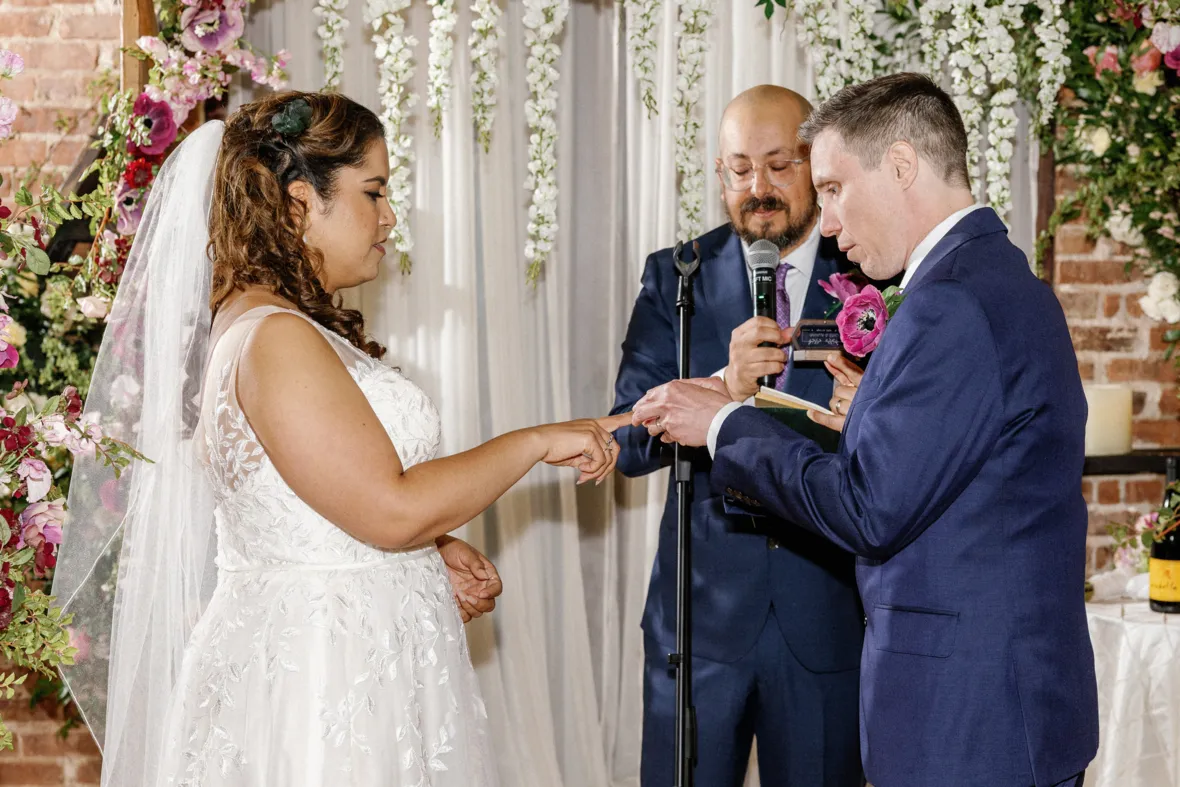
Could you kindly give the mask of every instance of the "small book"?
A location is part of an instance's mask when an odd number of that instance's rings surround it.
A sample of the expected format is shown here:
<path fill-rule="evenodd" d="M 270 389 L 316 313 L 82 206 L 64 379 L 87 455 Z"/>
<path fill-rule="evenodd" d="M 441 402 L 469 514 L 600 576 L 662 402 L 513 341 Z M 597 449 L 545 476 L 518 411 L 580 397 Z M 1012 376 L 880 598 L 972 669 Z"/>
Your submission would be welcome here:
<path fill-rule="evenodd" d="M 828 415 L 835 415 L 832 411 L 818 404 L 763 385 L 755 396 L 755 406 L 775 408 L 776 407 L 816 411 Z"/>

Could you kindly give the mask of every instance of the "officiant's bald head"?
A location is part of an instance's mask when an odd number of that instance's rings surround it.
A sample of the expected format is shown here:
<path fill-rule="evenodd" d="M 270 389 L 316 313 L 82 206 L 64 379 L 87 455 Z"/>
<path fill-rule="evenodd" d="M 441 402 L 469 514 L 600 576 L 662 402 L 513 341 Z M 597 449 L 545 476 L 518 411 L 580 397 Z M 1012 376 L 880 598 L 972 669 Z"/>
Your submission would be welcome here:
<path fill-rule="evenodd" d="M 811 113 L 811 104 L 800 93 L 775 85 L 760 85 L 742 92 L 729 103 L 722 116 L 719 132 L 719 155 L 716 166 L 726 212 L 736 232 L 749 243 L 759 239 L 770 239 L 785 254 L 805 240 L 815 222 L 817 213 L 816 196 L 807 159 L 807 150 L 798 140 L 798 129 Z"/>

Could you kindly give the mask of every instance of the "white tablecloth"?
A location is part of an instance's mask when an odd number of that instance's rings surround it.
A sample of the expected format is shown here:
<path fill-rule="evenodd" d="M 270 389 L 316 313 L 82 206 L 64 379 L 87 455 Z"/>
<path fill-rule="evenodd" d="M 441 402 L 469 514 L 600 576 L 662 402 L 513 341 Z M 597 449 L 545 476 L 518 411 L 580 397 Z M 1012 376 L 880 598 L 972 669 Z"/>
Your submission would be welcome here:
<path fill-rule="evenodd" d="M 1147 601 L 1132 602 L 1107 602 L 1087 604 L 1088 623 L 1095 654 L 1100 720 L 1100 744 L 1096 758 L 1087 771 L 1085 787 L 1180 787 L 1180 615 L 1167 616 L 1150 611 Z"/>

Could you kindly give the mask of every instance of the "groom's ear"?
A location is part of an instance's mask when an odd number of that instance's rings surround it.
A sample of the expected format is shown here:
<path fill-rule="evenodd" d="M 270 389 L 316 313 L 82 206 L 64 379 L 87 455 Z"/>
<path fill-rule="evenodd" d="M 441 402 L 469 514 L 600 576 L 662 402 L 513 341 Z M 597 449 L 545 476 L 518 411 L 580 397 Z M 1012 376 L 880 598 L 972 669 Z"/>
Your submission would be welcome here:
<path fill-rule="evenodd" d="M 905 141 L 897 141 L 892 144 L 886 154 L 886 161 L 890 169 L 890 173 L 897 184 L 904 190 L 908 189 L 916 180 L 919 168 L 919 159 L 916 151 L 910 143 Z"/>

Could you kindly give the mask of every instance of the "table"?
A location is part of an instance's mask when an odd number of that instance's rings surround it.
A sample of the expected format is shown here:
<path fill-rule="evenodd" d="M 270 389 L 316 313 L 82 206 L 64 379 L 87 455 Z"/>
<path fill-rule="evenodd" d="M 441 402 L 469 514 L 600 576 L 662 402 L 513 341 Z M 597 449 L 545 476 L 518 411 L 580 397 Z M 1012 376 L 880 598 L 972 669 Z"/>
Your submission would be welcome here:
<path fill-rule="evenodd" d="M 1099 702 L 1100 744 L 1096 758 L 1087 770 L 1085 787 L 1180 787 L 1180 616 L 1168 616 L 1151 611 L 1146 601 L 1113 601 L 1086 604 L 1089 630 L 1094 649 Z"/>

